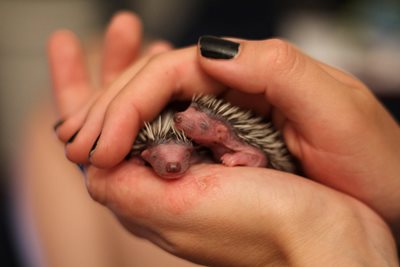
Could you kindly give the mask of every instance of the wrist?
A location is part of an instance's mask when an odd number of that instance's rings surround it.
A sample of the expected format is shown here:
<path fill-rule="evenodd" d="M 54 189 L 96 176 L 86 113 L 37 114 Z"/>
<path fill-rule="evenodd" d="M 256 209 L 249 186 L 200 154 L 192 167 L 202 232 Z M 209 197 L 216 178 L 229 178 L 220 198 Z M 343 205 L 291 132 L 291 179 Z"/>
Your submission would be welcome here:
<path fill-rule="evenodd" d="M 351 199 L 351 205 L 346 201 L 340 204 L 336 202 L 332 205 L 326 205 L 325 209 L 310 213 L 309 211 L 305 212 L 303 217 L 285 228 L 286 233 L 283 247 L 290 266 L 398 266 L 398 261 L 396 251 L 396 246 L 389 228 L 383 220 L 371 210 L 357 201 Z"/>

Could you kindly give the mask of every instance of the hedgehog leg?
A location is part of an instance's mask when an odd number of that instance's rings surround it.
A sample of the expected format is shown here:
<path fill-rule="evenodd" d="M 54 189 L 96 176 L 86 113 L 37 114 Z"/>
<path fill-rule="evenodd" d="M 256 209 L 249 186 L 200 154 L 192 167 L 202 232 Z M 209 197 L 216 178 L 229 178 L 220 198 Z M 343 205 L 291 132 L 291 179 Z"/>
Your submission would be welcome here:
<path fill-rule="evenodd" d="M 241 152 L 237 152 L 235 153 L 226 153 L 220 158 L 222 163 L 223 164 L 229 167 L 238 166 L 260 167 L 266 167 L 268 163 L 265 155 L 258 153 Z"/>

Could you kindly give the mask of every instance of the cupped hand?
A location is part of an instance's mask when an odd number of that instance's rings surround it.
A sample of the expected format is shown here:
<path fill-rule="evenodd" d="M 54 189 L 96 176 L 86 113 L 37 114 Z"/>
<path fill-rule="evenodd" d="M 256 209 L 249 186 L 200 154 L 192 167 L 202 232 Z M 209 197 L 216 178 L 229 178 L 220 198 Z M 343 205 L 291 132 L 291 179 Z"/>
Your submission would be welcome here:
<path fill-rule="evenodd" d="M 185 259 L 209 266 L 364 266 L 365 262 L 373 266 L 396 266 L 396 251 L 394 241 L 389 228 L 379 216 L 362 203 L 350 197 L 309 180 L 290 174 L 263 168 L 230 167 L 214 164 L 200 164 L 192 166 L 183 178 L 175 180 L 160 179 L 152 170 L 132 160 L 125 161 L 111 169 L 101 169 L 88 165 L 86 172 L 86 184 L 91 197 L 109 208 L 129 231 L 136 235 L 147 239 L 168 252 Z"/>
<path fill-rule="evenodd" d="M 61 119 L 55 125 L 55 130 L 59 139 L 66 144 L 65 150 L 67 156 L 71 161 L 82 164 L 87 164 L 89 151 L 95 146 L 101 127 L 106 107 L 125 85 L 141 68 L 148 61 L 155 55 L 171 49 L 171 45 L 165 41 L 156 41 L 148 44 L 145 48 L 142 43 L 142 27 L 140 19 L 134 14 L 129 12 L 120 12 L 113 17 L 106 31 L 103 43 L 101 57 L 101 67 L 94 77 L 90 77 L 90 70 L 86 67 L 87 59 L 79 40 L 74 33 L 66 30 L 60 30 L 56 32 L 49 38 L 48 53 L 51 76 L 53 83 L 53 93 L 57 110 Z"/>
<path fill-rule="evenodd" d="M 238 53 L 231 59 L 210 59 L 197 52 L 198 47 L 189 47 L 152 56 L 142 63 L 134 65 L 135 71 L 123 84 L 116 84 L 117 91 L 110 86 L 113 98 L 108 98 L 102 103 L 93 105 L 92 109 L 102 111 L 90 113 L 78 137 L 81 142 L 75 141 L 67 147 L 71 158 L 86 160 L 90 153 L 90 162 L 99 167 L 111 167 L 119 163 L 129 151 L 138 130 L 143 122 L 153 119 L 170 99 L 187 100 L 195 93 L 208 93 L 221 94 L 236 104 L 255 109 L 260 115 L 270 112 L 277 127 L 281 129 L 290 150 L 300 162 L 306 176 L 319 182 L 358 198 L 373 208 L 396 228 L 400 223 L 400 166 L 398 162 L 400 158 L 400 131 L 398 125 L 364 84 L 349 74 L 320 62 L 304 54 L 287 42 L 273 39 L 262 41 L 237 40 Z M 200 42 L 203 52 L 214 45 L 207 44 L 208 38 L 203 38 Z M 95 150 L 89 151 L 100 134 Z M 66 136 L 72 135 L 71 130 Z"/>
<path fill-rule="evenodd" d="M 228 60 L 215 59 L 219 56 L 210 56 L 210 51 L 231 47 L 233 43 L 226 42 L 215 48 L 220 39 L 205 37 L 199 41 L 200 51 L 198 58 L 202 68 L 208 74 L 220 82 L 239 91 L 251 94 L 262 94 L 267 102 L 272 105 L 274 121 L 282 131 L 290 151 L 299 159 L 306 176 L 326 185 L 356 197 L 372 207 L 398 230 L 400 226 L 400 152 L 400 129 L 398 124 L 378 101 L 367 87 L 353 76 L 309 57 L 287 42 L 280 40 L 250 41 L 236 40 L 238 54 Z"/>
<path fill-rule="evenodd" d="M 86 178 L 88 190 L 92 197 L 110 208 L 127 228 L 135 234 L 146 238 L 174 254 L 199 263 L 226 266 L 255 266 L 265 264 L 311 264 L 316 258 L 320 267 L 321 257 L 327 262 L 356 263 L 381 261 L 396 262 L 393 240 L 384 222 L 365 205 L 352 198 L 300 177 L 271 170 L 248 168 L 227 168 L 222 166 L 202 164 L 193 166 L 184 178 L 176 181 L 166 181 L 159 178 L 147 167 L 136 164 L 134 160 L 121 162 L 142 122 L 153 118 L 170 99 L 189 99 L 193 93 L 222 93 L 235 102 L 248 107 L 253 104 L 260 113 L 266 112 L 271 106 L 274 119 L 283 132 L 292 152 L 301 162 L 305 171 L 310 177 L 356 196 L 383 213 L 375 195 L 370 196 L 369 182 L 375 179 L 373 171 L 369 177 L 361 166 L 370 167 L 369 150 L 364 155 L 350 152 L 361 150 L 353 135 L 362 123 L 367 123 L 371 116 L 385 125 L 383 133 L 374 129 L 368 136 L 376 149 L 376 135 L 390 137 L 387 141 L 391 143 L 398 130 L 390 117 L 361 83 L 349 75 L 311 59 L 284 42 L 275 40 L 256 42 L 241 41 L 240 54 L 228 61 L 206 59 L 197 55 L 195 46 L 154 56 L 148 56 L 134 64 L 105 91 L 94 92 L 83 63 L 83 54 L 75 38 L 68 33 L 62 32 L 53 36 L 50 46 L 50 58 L 57 106 L 62 117 L 68 118 L 57 130 L 60 140 L 67 141 L 80 128 L 79 134 L 67 146 L 67 154 L 73 161 L 86 163 Z M 132 39 L 118 39 L 123 49 L 106 49 L 102 76 L 103 84 L 107 84 L 132 63 L 137 52 L 137 42 Z M 110 41 L 110 47 L 118 47 L 118 42 L 111 42 L 111 29 L 136 28 L 137 18 L 127 15 L 132 24 L 117 25 L 122 16 L 116 16 L 105 39 Z M 397 183 L 385 174 L 381 188 L 391 193 L 390 183 Z M 247 94 L 244 102 L 238 101 L 238 91 L 224 91 L 228 86 Z M 101 136 L 89 162 L 87 157 L 101 132 Z M 332 141 L 347 141 L 348 152 L 344 143 L 334 146 Z M 347 187 L 340 188 L 342 179 L 348 179 Z M 355 157 L 355 164 L 344 161 L 351 156 Z M 334 127 L 329 124 L 340 120 L 340 124 Z M 355 183 L 363 185 L 362 189 L 353 187 Z M 355 126 L 350 122 L 356 122 L 356 130 L 345 127 Z M 95 166 L 104 167 L 115 166 L 109 169 L 101 169 Z M 267 97 L 260 101 L 260 94 Z"/>

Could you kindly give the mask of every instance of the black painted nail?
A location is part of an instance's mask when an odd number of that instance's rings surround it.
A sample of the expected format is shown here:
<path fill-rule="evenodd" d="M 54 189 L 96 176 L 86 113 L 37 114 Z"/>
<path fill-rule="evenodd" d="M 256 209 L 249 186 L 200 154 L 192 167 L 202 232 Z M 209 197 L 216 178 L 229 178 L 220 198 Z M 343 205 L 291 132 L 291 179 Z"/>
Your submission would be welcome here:
<path fill-rule="evenodd" d="M 100 137 L 100 134 L 95 141 L 89 153 L 89 159 L 91 157 L 94 152 L 94 151 L 96 148 L 98 141 Z"/>
<path fill-rule="evenodd" d="M 56 123 L 55 123 L 53 127 L 53 128 L 55 132 L 58 128 L 59 127 L 63 124 L 65 120 L 63 119 L 58 120 Z"/>
<path fill-rule="evenodd" d="M 83 164 L 78 163 L 77 165 L 79 169 L 82 173 L 85 173 L 85 165 Z"/>
<path fill-rule="evenodd" d="M 203 36 L 199 38 L 199 44 L 201 55 L 204 57 L 214 59 L 230 59 L 234 58 L 237 54 L 239 50 L 240 44 L 238 43 L 223 39 L 218 37 L 212 36 Z"/>
<path fill-rule="evenodd" d="M 78 134 L 79 133 L 79 129 L 77 132 L 73 134 L 67 142 L 67 144 L 72 143 Z"/>

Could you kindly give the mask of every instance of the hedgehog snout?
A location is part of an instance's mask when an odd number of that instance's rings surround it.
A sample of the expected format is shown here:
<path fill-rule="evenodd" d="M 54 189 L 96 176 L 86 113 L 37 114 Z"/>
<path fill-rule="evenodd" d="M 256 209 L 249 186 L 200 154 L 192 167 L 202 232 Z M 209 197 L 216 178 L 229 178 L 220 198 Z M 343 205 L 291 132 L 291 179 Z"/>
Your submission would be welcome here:
<path fill-rule="evenodd" d="M 194 119 L 192 118 L 188 119 L 187 114 L 177 113 L 176 113 L 174 117 L 174 119 L 175 127 L 179 130 L 181 130 L 185 132 L 185 134 L 188 134 L 193 128 L 194 127 L 193 122 Z"/>
<path fill-rule="evenodd" d="M 166 167 L 166 171 L 169 173 L 179 173 L 181 170 L 181 164 L 178 162 L 170 162 L 168 163 L 167 163 Z"/>

